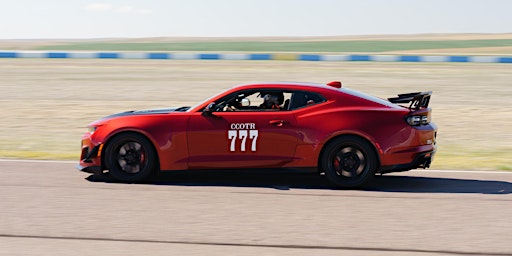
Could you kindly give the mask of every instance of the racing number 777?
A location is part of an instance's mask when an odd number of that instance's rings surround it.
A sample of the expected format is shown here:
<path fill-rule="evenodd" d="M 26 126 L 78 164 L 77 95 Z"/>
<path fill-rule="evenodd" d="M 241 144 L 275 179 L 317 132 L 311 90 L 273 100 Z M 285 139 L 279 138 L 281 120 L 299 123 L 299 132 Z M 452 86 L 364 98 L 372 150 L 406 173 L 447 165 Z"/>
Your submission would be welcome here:
<path fill-rule="evenodd" d="M 241 140 L 241 146 L 240 150 L 243 152 L 246 151 L 246 145 L 248 136 L 251 141 L 251 151 L 255 152 L 256 150 L 256 146 L 258 135 L 258 130 L 229 130 L 228 133 L 228 137 L 231 141 L 230 147 L 230 151 L 232 152 L 236 151 L 235 147 L 237 138 Z"/>

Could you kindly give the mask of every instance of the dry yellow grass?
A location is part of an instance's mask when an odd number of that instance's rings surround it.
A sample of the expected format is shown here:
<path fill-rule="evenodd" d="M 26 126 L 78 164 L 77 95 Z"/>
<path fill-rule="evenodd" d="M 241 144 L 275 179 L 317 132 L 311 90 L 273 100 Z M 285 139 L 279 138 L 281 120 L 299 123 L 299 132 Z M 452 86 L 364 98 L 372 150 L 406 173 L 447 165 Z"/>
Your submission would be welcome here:
<path fill-rule="evenodd" d="M 434 91 L 431 103 L 433 110 L 433 121 L 439 125 L 439 151 L 432 168 L 503 169 L 512 169 L 512 106 L 510 102 L 512 95 L 512 67 L 507 64 L 479 64 L 401 63 L 309 62 L 287 61 L 198 61 L 152 60 L 123 60 L 15 59 L 0 59 L 0 110 L 0 157 L 12 157 L 77 159 L 79 154 L 80 137 L 88 123 L 109 114 L 134 109 L 190 105 L 236 84 L 263 81 L 293 81 L 326 82 L 340 79 L 345 86 L 382 97 L 390 97 L 398 93 L 430 90 Z"/>

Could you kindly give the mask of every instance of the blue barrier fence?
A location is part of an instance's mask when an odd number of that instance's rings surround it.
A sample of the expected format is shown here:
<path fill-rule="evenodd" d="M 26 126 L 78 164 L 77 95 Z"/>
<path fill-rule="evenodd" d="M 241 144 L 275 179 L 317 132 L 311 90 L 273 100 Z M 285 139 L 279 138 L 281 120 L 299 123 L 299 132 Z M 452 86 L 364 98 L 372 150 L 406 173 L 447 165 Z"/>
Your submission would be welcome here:
<path fill-rule="evenodd" d="M 183 53 L 185 52 L 173 53 L 149 52 L 150 53 L 132 52 L 60 52 L 28 51 L 0 51 L 0 58 L 28 58 L 75 59 L 153 59 L 176 60 L 286 60 L 309 61 L 344 61 L 365 62 L 369 61 L 386 62 L 451 62 L 462 63 L 467 62 L 490 63 L 512 63 L 512 56 L 444 56 L 422 55 L 354 55 L 320 54 L 271 53 Z"/>

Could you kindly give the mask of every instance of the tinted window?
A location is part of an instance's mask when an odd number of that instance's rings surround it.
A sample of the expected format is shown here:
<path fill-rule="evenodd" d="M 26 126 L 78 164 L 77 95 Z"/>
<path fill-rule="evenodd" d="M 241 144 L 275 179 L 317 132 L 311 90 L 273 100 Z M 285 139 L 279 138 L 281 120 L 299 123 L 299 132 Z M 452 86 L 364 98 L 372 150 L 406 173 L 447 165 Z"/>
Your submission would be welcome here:
<path fill-rule="evenodd" d="M 294 91 L 292 95 L 290 101 L 289 107 L 288 109 L 292 110 L 320 103 L 325 101 L 325 97 L 324 99 L 321 95 L 315 93 L 303 91 Z"/>
<path fill-rule="evenodd" d="M 275 89 L 253 89 L 255 90 L 240 91 L 218 100 L 216 103 L 218 107 L 216 111 L 277 111 L 288 110 L 287 106 L 289 104 L 292 93 L 283 90 Z"/>

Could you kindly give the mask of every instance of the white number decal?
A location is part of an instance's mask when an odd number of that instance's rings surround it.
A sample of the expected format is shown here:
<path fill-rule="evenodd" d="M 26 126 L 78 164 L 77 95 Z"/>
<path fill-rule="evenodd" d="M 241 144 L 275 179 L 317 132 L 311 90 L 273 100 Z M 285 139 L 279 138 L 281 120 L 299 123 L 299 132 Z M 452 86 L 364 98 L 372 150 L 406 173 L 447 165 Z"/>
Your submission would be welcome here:
<path fill-rule="evenodd" d="M 241 150 L 242 152 L 246 151 L 245 147 L 246 141 L 248 135 L 248 131 L 246 130 L 241 130 L 237 131 L 239 132 L 239 139 L 243 140 L 241 142 Z"/>
<path fill-rule="evenodd" d="M 230 151 L 235 151 L 235 143 L 237 136 L 237 131 L 235 130 L 229 130 L 228 133 L 228 139 L 232 140 L 231 141 L 230 147 Z"/>
<path fill-rule="evenodd" d="M 230 151 L 232 152 L 236 151 L 236 140 L 237 138 L 241 140 L 240 150 L 243 152 L 247 151 L 246 150 L 246 144 L 248 136 L 251 141 L 251 151 L 255 152 L 256 151 L 257 139 L 259 134 L 258 130 L 228 130 L 228 139 L 231 140 L 230 147 Z"/>
<path fill-rule="evenodd" d="M 256 151 L 256 143 L 258 136 L 258 130 L 250 130 L 249 133 L 249 137 L 252 141 L 251 151 L 252 149 L 252 151 Z"/>

